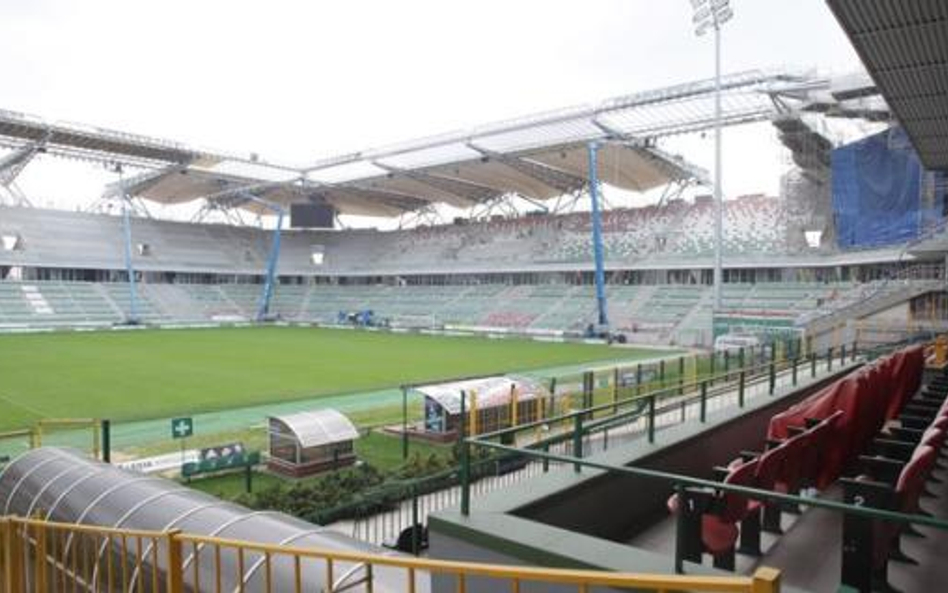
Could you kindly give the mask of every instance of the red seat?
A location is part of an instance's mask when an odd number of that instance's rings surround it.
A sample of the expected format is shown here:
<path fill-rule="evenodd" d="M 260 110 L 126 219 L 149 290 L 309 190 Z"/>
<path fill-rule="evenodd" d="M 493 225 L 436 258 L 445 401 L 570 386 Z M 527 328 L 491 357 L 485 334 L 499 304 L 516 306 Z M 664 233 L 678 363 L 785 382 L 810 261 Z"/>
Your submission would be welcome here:
<path fill-rule="evenodd" d="M 935 449 L 927 445 L 920 445 L 916 449 L 908 463 L 902 469 L 895 487 L 896 504 L 893 510 L 908 514 L 915 514 L 919 512 L 919 499 L 924 488 L 926 479 L 935 461 L 936 453 Z M 874 527 L 873 534 L 873 558 L 876 568 L 884 568 L 897 537 L 903 527 L 899 524 L 885 521 L 877 521 Z"/>
<path fill-rule="evenodd" d="M 923 433 L 923 435 L 920 444 L 932 447 L 936 452 L 940 450 L 944 444 L 946 432 L 944 428 L 940 428 L 933 425 Z"/>
<path fill-rule="evenodd" d="M 805 463 L 807 450 L 811 442 L 811 433 L 804 432 L 787 440 L 781 445 L 785 450 L 783 461 L 777 474 L 773 489 L 779 492 L 794 494 L 799 491 Z"/>
<path fill-rule="evenodd" d="M 704 513 L 701 518 L 701 543 L 705 552 L 715 557 L 715 566 L 733 568 L 733 556 L 739 532 L 738 524 L 760 508 L 759 503 L 739 494 L 728 492 L 720 492 L 711 512 Z M 732 485 L 753 486 L 757 467 L 757 459 L 745 462 L 737 460 L 728 466 L 729 471 L 723 482 Z M 672 513 L 677 513 L 679 509 L 678 496 L 672 496 L 668 501 L 667 506 Z"/>
<path fill-rule="evenodd" d="M 786 450 L 782 443 L 763 452 L 758 459 L 756 478 L 757 487 L 762 489 L 773 490 L 778 479 L 786 456 Z"/>
<path fill-rule="evenodd" d="M 807 484 L 821 490 L 825 489 L 833 482 L 833 478 L 824 471 L 824 456 L 827 450 L 832 446 L 838 435 L 835 433 L 838 429 L 837 424 L 843 416 L 843 411 L 837 411 L 808 430 L 811 436 L 811 442 L 806 455 L 803 476 Z"/>
<path fill-rule="evenodd" d="M 907 513 L 915 513 L 919 510 L 918 503 L 919 497 L 924 487 L 925 479 L 929 473 L 935 460 L 936 451 L 931 446 L 921 445 L 916 450 L 901 472 L 895 488 L 898 498 L 898 510 Z"/>

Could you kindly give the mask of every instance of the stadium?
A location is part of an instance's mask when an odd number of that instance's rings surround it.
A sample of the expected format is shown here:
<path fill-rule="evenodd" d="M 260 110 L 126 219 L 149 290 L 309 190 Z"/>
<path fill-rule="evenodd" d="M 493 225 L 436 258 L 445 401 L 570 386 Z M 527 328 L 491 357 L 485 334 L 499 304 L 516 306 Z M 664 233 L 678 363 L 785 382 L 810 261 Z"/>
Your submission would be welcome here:
<path fill-rule="evenodd" d="M 0 108 L 0 505 L 0 593 L 27 591 L 723 591 L 759 593 L 810 591 L 941 591 L 947 582 L 948 500 L 943 448 L 948 422 L 948 138 L 948 7 L 936 0 L 827 0 L 818 4 L 860 63 L 845 73 L 786 67 L 723 71 L 720 43 L 736 10 L 727 0 L 691 0 L 695 32 L 717 49 L 716 73 L 496 122 L 295 162 Z M 782 156 L 777 193 L 724 193 L 721 153 L 752 161 L 757 145 L 736 146 L 747 130 L 766 130 Z M 71 167 L 101 182 L 96 192 L 58 208 L 30 191 L 31 180 L 54 178 Z"/>

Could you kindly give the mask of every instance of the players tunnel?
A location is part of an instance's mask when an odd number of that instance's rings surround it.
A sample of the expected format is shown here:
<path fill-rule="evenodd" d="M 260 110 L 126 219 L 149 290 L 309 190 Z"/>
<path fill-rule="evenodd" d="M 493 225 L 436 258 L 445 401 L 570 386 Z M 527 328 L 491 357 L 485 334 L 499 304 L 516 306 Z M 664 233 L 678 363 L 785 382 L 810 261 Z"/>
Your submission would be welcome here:
<path fill-rule="evenodd" d="M 178 529 L 183 533 L 260 543 L 374 554 L 395 554 L 327 529 L 278 512 L 251 510 L 163 478 L 132 473 L 91 459 L 76 450 L 48 447 L 31 450 L 10 462 L 0 474 L 0 510 L 2 514 L 45 519 L 49 521 L 158 532 Z M 167 554 L 162 540 L 130 540 L 123 545 L 115 537 L 72 541 L 83 536 L 65 535 L 56 543 L 63 558 L 73 557 L 78 565 L 91 566 L 93 571 L 104 571 L 106 565 L 124 565 L 131 574 L 127 581 L 135 592 L 152 590 L 154 583 L 163 582 L 167 569 Z M 241 563 L 234 551 L 223 549 L 217 558 L 209 547 L 202 555 L 200 544 L 183 548 L 183 565 L 188 574 L 199 573 L 199 582 L 212 583 L 221 578 L 221 590 L 263 590 L 268 571 L 273 591 L 293 590 L 296 575 L 292 556 L 273 556 L 269 571 L 263 570 L 264 555 L 246 550 Z M 368 574 L 363 564 L 334 561 L 333 590 L 341 590 L 363 583 Z M 399 570 L 376 566 L 370 574 L 376 591 L 400 591 L 404 584 L 404 576 Z M 301 577 L 304 590 L 320 590 L 327 582 L 326 561 L 307 559 Z"/>

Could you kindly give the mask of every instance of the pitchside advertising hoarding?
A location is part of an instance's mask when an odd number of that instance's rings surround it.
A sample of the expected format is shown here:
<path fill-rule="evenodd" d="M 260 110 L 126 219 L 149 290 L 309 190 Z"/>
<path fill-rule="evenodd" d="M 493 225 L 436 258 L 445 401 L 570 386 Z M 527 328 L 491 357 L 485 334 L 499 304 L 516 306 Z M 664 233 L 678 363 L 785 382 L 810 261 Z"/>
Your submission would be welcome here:
<path fill-rule="evenodd" d="M 713 334 L 715 339 L 728 335 L 743 335 L 754 336 L 762 343 L 766 344 L 774 341 L 800 338 L 803 334 L 803 329 L 795 325 L 795 318 L 770 316 L 761 314 L 753 314 L 737 313 L 731 314 L 715 315 L 713 319 Z"/>

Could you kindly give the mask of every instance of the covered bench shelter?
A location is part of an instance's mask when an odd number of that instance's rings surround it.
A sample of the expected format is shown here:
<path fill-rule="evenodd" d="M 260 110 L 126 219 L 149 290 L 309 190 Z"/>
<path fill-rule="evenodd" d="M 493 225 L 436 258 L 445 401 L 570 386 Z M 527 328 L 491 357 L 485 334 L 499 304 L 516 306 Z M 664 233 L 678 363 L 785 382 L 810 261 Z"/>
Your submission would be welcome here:
<path fill-rule="evenodd" d="M 348 418 L 334 409 L 322 409 L 279 416 L 268 417 L 269 449 L 268 468 L 273 471 L 295 477 L 301 477 L 315 474 L 327 470 L 349 465 L 355 462 L 354 440 L 359 437 L 358 431 Z"/>
<path fill-rule="evenodd" d="M 467 399 L 468 433 L 474 435 L 535 421 L 549 416 L 553 411 L 553 397 L 546 387 L 534 379 L 516 376 L 496 376 L 430 385 L 414 386 L 413 391 L 424 397 L 424 436 L 431 439 L 448 441 L 456 438 L 461 416 L 461 393 L 465 392 Z"/>

